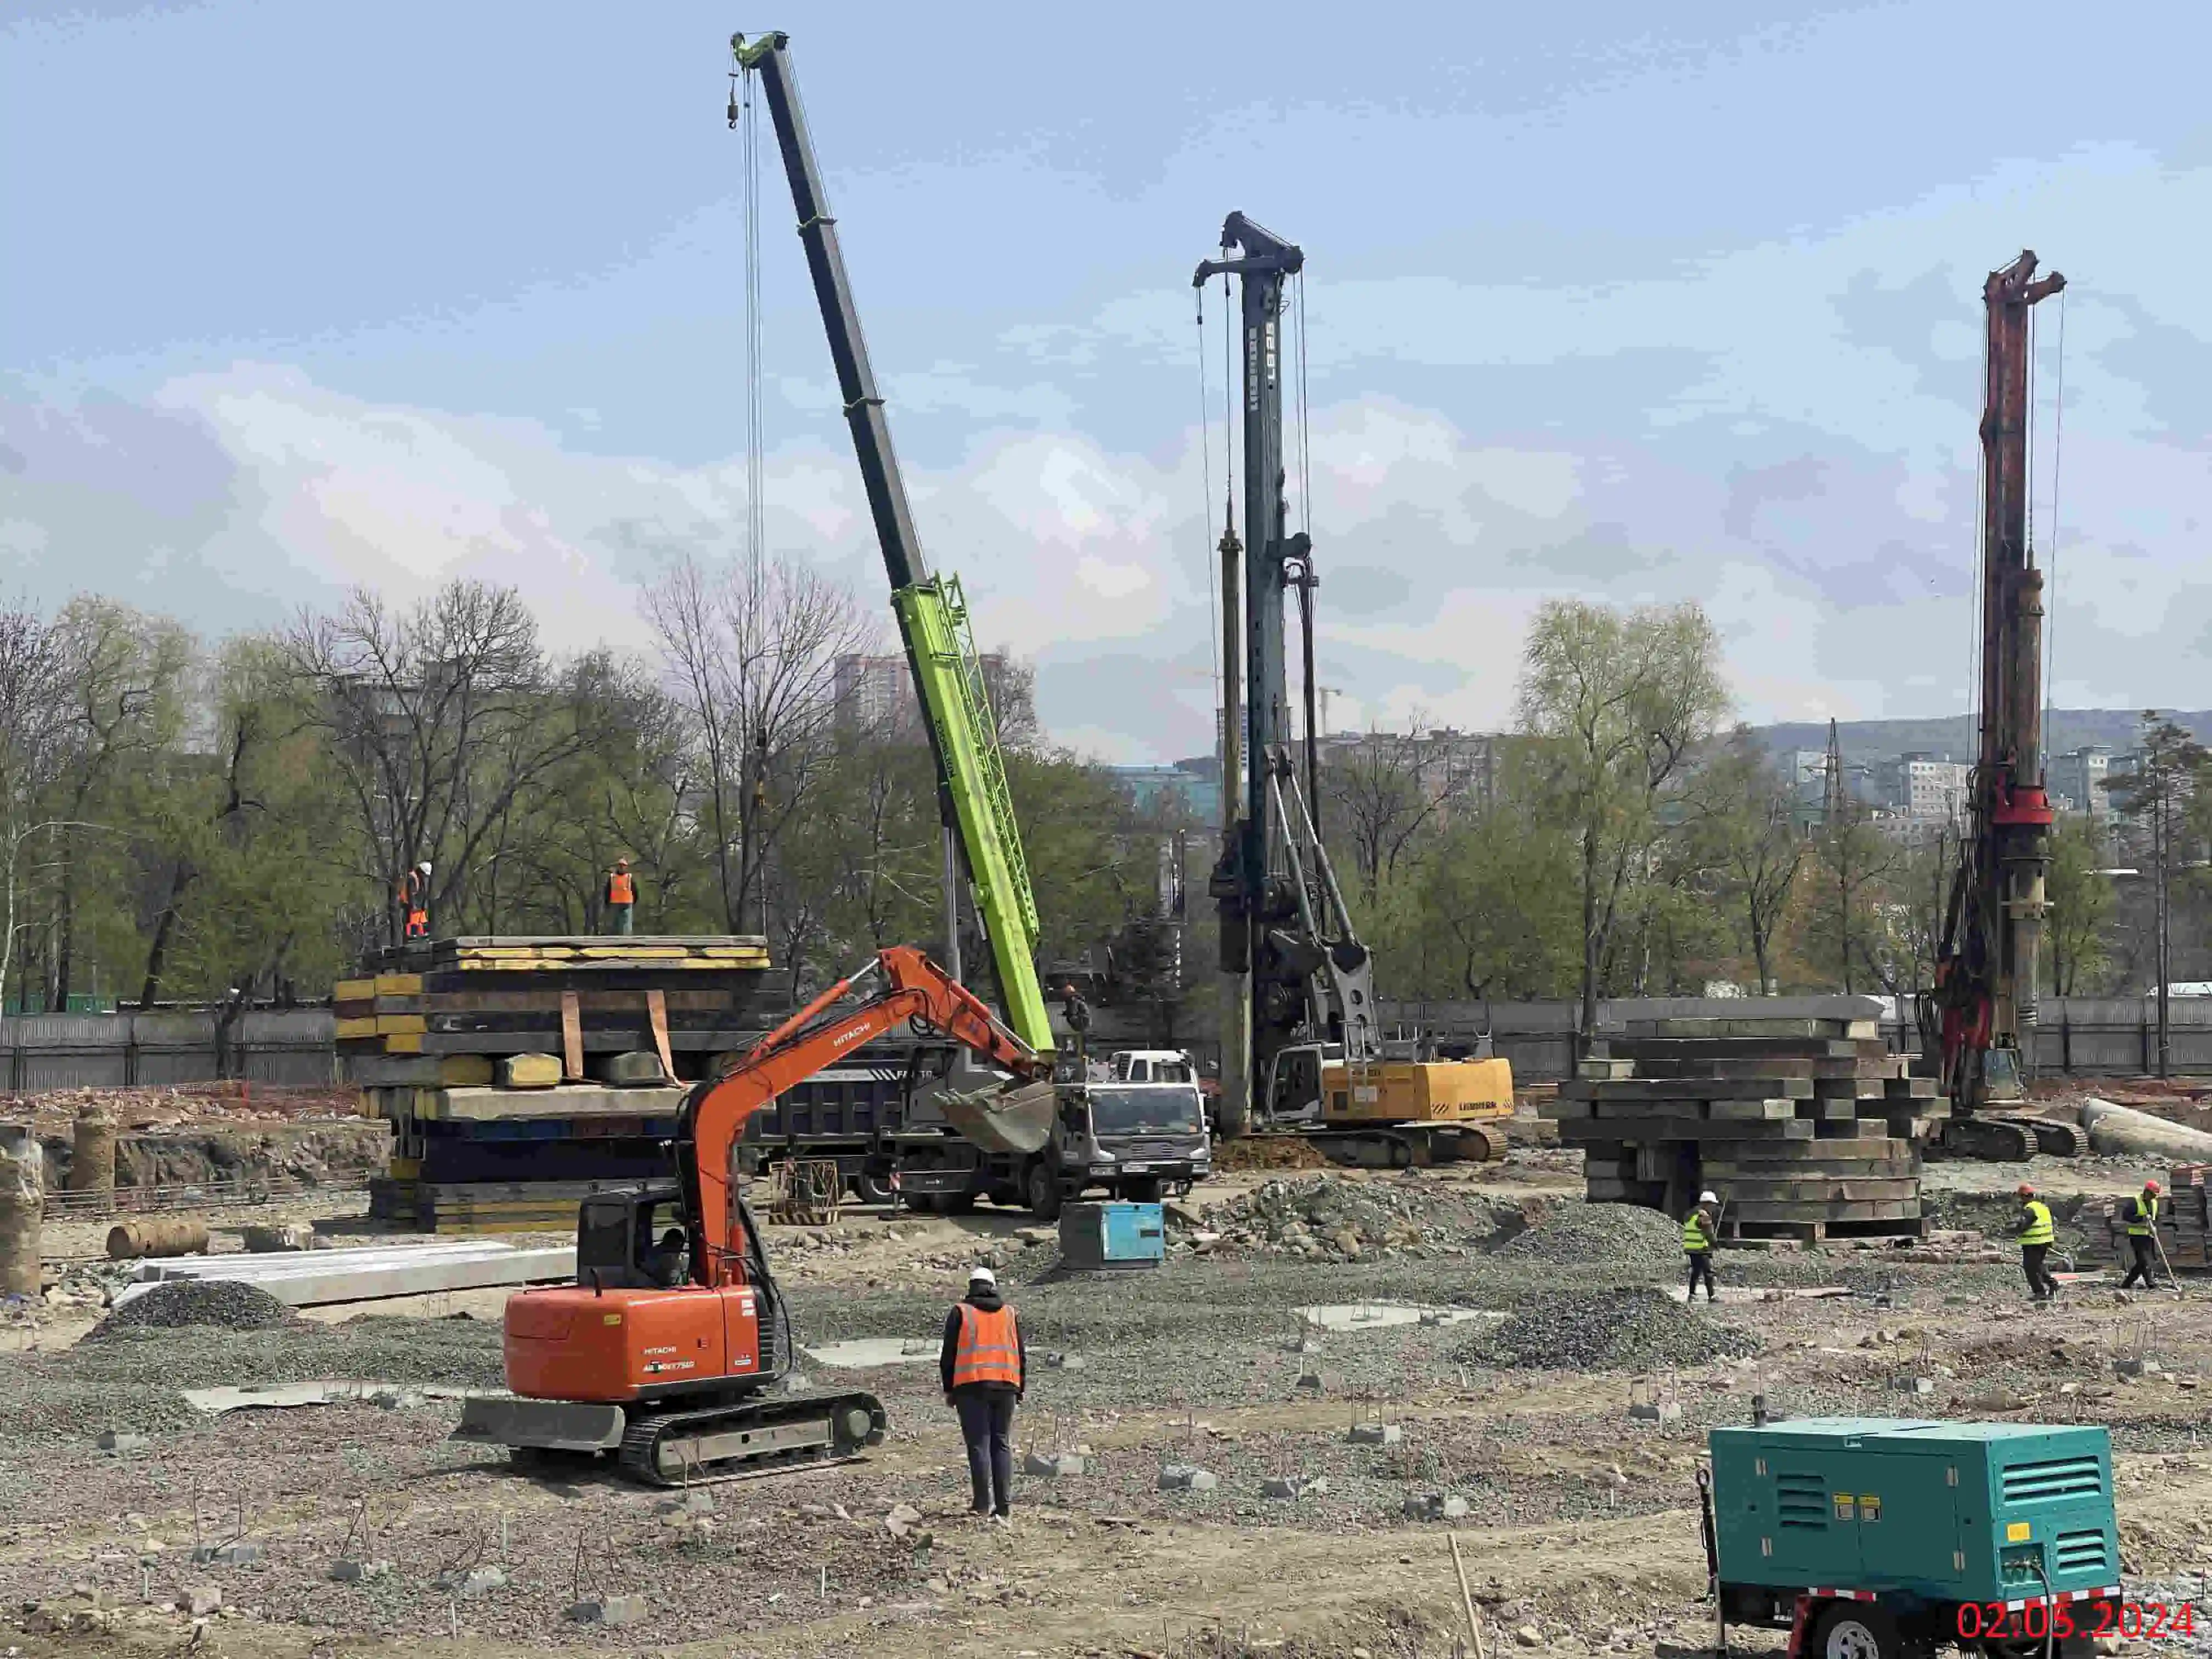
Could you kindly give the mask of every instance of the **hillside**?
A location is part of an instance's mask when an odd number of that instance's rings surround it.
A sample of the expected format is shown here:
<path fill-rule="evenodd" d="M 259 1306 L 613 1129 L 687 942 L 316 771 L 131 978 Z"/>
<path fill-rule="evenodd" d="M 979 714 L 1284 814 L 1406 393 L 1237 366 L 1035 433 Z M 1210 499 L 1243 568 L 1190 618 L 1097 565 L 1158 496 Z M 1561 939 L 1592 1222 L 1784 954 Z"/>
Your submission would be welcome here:
<path fill-rule="evenodd" d="M 1873 762 L 1908 751 L 1924 751 L 1963 761 L 1972 757 L 1976 738 L 1966 714 L 1948 716 L 1838 722 L 1838 737 L 1845 761 Z M 2121 752 L 2133 747 L 2142 724 L 2140 709 L 2058 709 L 2052 712 L 2045 743 L 2046 752 L 2064 752 L 2094 744 Z M 1752 728 L 1771 750 L 1820 750 L 1828 742 L 1826 722 L 1784 722 Z M 2212 710 L 2162 712 L 2191 731 L 2199 740 L 2212 743 Z"/>

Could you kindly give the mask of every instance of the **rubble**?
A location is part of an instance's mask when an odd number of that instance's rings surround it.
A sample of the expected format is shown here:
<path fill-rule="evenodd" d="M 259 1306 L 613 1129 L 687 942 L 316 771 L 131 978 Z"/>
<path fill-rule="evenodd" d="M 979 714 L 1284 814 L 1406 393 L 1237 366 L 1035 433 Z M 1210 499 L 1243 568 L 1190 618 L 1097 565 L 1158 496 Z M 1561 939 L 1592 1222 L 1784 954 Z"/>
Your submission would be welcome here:
<path fill-rule="evenodd" d="M 1492 1209 L 1479 1198 L 1428 1187 L 1327 1175 L 1304 1178 L 1270 1180 L 1243 1195 L 1202 1210 L 1203 1229 L 1191 1226 L 1189 1211 L 1179 1205 L 1168 1216 L 1170 1237 L 1211 1231 L 1210 1255 L 1285 1255 L 1305 1260 L 1356 1261 L 1402 1252 L 1423 1257 L 1469 1249 L 1488 1239 L 1497 1229 Z"/>
<path fill-rule="evenodd" d="M 1588 1370 L 1640 1370 L 1672 1366 L 1692 1366 L 1755 1353 L 1762 1346 L 1757 1335 L 1681 1307 L 1656 1288 L 1632 1287 L 1590 1292 L 1530 1296 L 1504 1321 L 1456 1352 L 1468 1363 L 1513 1368 Z M 1596 1206 L 1624 1215 L 1652 1213 L 1626 1206 Z"/>
<path fill-rule="evenodd" d="M 298 1315 L 267 1291 L 242 1282 L 216 1279 L 178 1279 L 162 1282 L 113 1310 L 84 1338 L 88 1341 L 107 1339 L 122 1331 L 151 1328 L 171 1328 L 195 1326 L 215 1326 L 235 1330 L 274 1328 L 296 1322 Z"/>

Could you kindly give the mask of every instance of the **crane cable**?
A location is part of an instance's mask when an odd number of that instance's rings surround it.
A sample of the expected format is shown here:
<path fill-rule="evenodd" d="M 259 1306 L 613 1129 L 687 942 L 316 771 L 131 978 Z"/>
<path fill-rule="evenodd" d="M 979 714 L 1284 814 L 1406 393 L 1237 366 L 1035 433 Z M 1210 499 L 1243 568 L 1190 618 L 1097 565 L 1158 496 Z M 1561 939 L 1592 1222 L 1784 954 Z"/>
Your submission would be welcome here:
<path fill-rule="evenodd" d="M 763 323 L 761 298 L 759 156 L 757 119 L 752 118 L 754 71 L 749 66 L 743 72 L 743 205 L 744 263 L 746 416 L 746 554 L 750 572 L 757 576 L 763 556 L 765 536 L 764 494 Z"/>
<path fill-rule="evenodd" d="M 1212 672 L 1213 702 L 1217 712 L 1221 708 L 1223 690 L 1222 626 L 1219 606 L 1220 580 L 1213 564 L 1216 539 L 1212 528 L 1210 400 L 1206 371 L 1206 344 L 1204 335 L 1205 287 L 1202 283 L 1195 286 L 1194 301 L 1200 416 L 1200 434 L 1202 480 L 1202 517 L 1206 535 L 1206 548 L 1201 564 L 1208 577 L 1205 582 L 1209 605 L 1209 638 Z"/>
<path fill-rule="evenodd" d="M 2063 462 L 2063 401 L 2068 290 L 2060 289 L 2057 376 L 2054 400 L 2054 448 L 2051 466 L 2051 535 L 2045 556 L 2046 574 L 2044 627 L 2045 707 L 2043 727 L 2043 751 L 2047 757 L 2053 745 L 2057 561 L 2060 522 L 2060 488 Z M 2089 788 L 2085 762 L 2082 783 L 2085 797 Z M 2076 809 L 2086 813 L 2092 809 L 2086 799 Z"/>

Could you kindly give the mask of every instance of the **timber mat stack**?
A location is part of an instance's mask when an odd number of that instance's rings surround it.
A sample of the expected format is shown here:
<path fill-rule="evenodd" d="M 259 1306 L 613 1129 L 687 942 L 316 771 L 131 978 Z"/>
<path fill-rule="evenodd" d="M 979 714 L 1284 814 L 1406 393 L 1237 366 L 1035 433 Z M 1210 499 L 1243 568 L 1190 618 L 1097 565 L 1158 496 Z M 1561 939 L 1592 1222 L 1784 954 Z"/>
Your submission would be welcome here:
<path fill-rule="evenodd" d="M 2168 1262 L 2175 1268 L 2212 1267 L 2212 1249 L 2208 1249 L 2208 1236 L 2212 1234 L 2212 1212 L 2208 1212 L 2208 1176 L 2212 1176 L 2212 1164 L 2191 1164 L 2172 1166 L 2167 1172 L 2158 1217 L 2159 1237 Z M 2105 1206 L 2114 1259 L 2125 1261 L 2130 1255 L 2125 1235 L 2125 1200 L 2112 1200 Z"/>
<path fill-rule="evenodd" d="M 386 951 L 336 988 L 337 1045 L 346 1078 L 362 1089 L 362 1112 L 392 1122 L 396 1152 L 386 1177 L 372 1184 L 372 1215 L 441 1234 L 557 1230 L 574 1226 L 578 1200 L 593 1190 L 666 1173 L 661 1143 L 672 1135 L 684 1084 L 711 1073 L 720 1056 L 741 1051 L 783 1012 L 783 987 L 770 985 L 765 942 L 757 937 L 514 937 L 439 939 Z"/>
<path fill-rule="evenodd" d="M 1932 1079 L 1909 1076 L 1905 1057 L 1889 1053 L 1879 1035 L 1879 1006 L 1861 998 L 1791 999 L 1787 1008 L 1746 1002 L 1742 1014 L 1630 1020 L 1625 1038 L 1602 1038 L 1542 1113 L 1558 1119 L 1562 1142 L 1583 1146 L 1589 1200 L 1638 1203 L 1682 1216 L 1705 1188 L 1721 1198 L 1723 1238 L 1800 1239 L 1921 1233 L 1920 1146 L 1948 1110 Z"/>

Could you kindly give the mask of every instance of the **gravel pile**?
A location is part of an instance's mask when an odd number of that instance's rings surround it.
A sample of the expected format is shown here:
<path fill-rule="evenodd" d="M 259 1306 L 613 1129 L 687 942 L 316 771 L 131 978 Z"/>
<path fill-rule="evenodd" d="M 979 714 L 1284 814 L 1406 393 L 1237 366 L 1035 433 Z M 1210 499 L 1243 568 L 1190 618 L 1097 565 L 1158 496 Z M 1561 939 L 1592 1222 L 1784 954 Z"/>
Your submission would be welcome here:
<path fill-rule="evenodd" d="M 1324 1176 L 1273 1181 L 1202 1212 L 1205 1227 L 1222 1236 L 1210 1246 L 1213 1254 L 1281 1255 L 1308 1260 L 1357 1261 L 1397 1251 L 1425 1253 L 1466 1249 L 1487 1239 L 1496 1230 L 1496 1218 L 1480 1199 L 1426 1187 Z M 1171 1226 L 1189 1230 L 1171 1214 Z"/>
<path fill-rule="evenodd" d="M 503 1380 L 500 1326 L 491 1322 L 365 1317 L 329 1326 L 289 1317 L 279 1325 L 244 1328 L 202 1324 L 121 1326 L 112 1317 L 65 1352 L 27 1353 L 0 1364 L 0 1419 L 24 1436 L 86 1440 L 106 1429 L 155 1431 L 218 1424 L 196 1412 L 181 1397 L 182 1389 L 230 1384 L 261 1384 L 343 1378 L 468 1388 L 498 1388 Z"/>
<path fill-rule="evenodd" d="M 1567 1202 L 1548 1212 L 1499 1248 L 1498 1255 L 1561 1267 L 1664 1265 L 1670 1273 L 1680 1266 L 1681 1225 L 1659 1211 L 1634 1204 Z"/>
<path fill-rule="evenodd" d="M 164 1282 L 113 1310 L 82 1340 L 102 1340 L 122 1330 L 213 1326 L 235 1330 L 268 1329 L 301 1322 L 296 1313 L 268 1292 L 254 1285 L 236 1281 L 181 1279 Z"/>
<path fill-rule="evenodd" d="M 1755 1353 L 1763 1346 L 1758 1336 L 1685 1308 L 1654 1288 L 1637 1287 L 1529 1298 L 1501 1324 L 1459 1351 L 1461 1358 L 1472 1363 L 1518 1369 L 1612 1370 L 1695 1366 Z"/>

